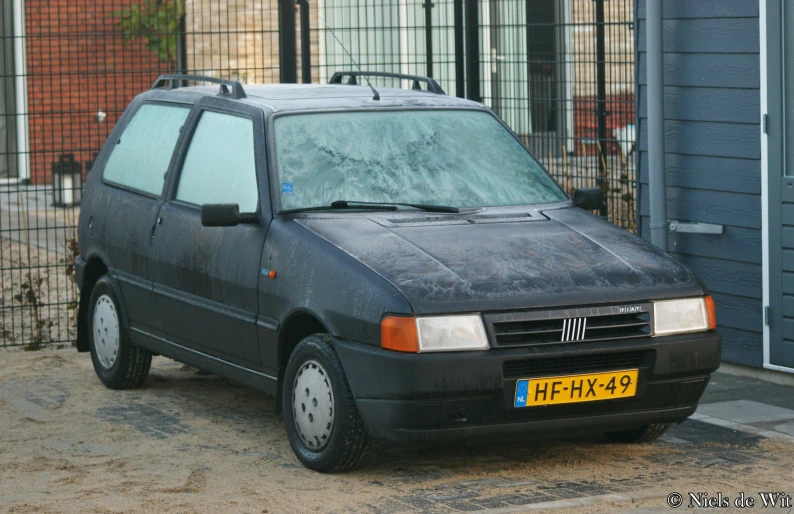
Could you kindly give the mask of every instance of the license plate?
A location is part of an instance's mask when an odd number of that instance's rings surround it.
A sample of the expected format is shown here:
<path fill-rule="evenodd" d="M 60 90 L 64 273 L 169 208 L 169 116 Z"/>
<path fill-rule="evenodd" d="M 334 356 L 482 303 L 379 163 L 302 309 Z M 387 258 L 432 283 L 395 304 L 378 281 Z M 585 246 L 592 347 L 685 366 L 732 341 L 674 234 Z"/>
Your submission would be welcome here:
<path fill-rule="evenodd" d="M 542 378 L 522 379 L 517 380 L 514 403 L 516 408 L 597 401 L 632 397 L 636 395 L 638 373 L 637 369 L 618 371 Z"/>

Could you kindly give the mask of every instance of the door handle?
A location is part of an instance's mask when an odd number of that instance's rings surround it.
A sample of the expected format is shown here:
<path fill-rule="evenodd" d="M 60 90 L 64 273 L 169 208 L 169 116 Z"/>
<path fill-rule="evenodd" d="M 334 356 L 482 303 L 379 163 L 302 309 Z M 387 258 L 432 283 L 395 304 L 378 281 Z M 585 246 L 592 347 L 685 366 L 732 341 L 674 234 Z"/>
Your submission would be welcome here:
<path fill-rule="evenodd" d="M 150 237 L 150 250 L 153 246 L 154 240 L 155 239 L 156 231 L 157 226 L 162 224 L 162 217 L 158 215 L 156 219 L 155 224 L 152 225 Z"/>

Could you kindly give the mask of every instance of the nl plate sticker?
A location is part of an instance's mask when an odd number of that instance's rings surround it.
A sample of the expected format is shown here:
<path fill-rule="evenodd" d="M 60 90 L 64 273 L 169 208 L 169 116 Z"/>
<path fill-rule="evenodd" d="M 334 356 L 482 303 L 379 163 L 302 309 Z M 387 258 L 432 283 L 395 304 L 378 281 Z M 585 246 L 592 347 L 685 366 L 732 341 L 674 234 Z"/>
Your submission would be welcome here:
<path fill-rule="evenodd" d="M 282 195 L 292 195 L 294 191 L 293 184 L 292 182 L 283 182 L 282 185 Z"/>

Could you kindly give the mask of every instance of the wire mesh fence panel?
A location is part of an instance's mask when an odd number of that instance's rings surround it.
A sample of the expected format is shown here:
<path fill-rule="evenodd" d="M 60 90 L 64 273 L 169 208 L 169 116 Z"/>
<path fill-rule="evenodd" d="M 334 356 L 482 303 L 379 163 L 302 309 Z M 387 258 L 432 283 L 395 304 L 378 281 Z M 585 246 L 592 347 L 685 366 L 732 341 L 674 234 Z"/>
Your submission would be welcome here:
<path fill-rule="evenodd" d="M 183 0 L 0 0 L 0 203 L 0 261 L 2 293 L 0 300 L 0 345 L 27 345 L 32 348 L 45 343 L 72 343 L 75 339 L 78 292 L 72 279 L 82 184 L 105 140 L 133 96 L 150 88 L 158 74 L 181 71 L 252 82 L 279 82 L 277 5 L 273 2 L 251 2 Z"/>
<path fill-rule="evenodd" d="M 626 229 L 636 230 L 634 144 L 635 135 L 633 1 L 594 0 L 463 0 L 370 2 L 366 0 L 317 0 L 312 5 L 311 27 L 312 31 L 312 78 L 326 83 L 335 71 L 363 69 L 375 71 L 433 76 L 448 94 L 464 95 L 488 105 L 513 129 L 569 194 L 580 187 L 602 187 L 608 204 L 602 215 Z M 410 87 L 410 81 L 371 77 L 372 83 L 389 87 Z"/>
<path fill-rule="evenodd" d="M 635 187 L 634 150 L 634 64 L 633 3 L 596 0 L 492 0 L 479 2 L 480 86 L 482 101 L 494 109 L 514 130 L 569 194 L 580 187 L 601 187 L 607 195 L 607 209 L 601 214 L 626 229 L 635 230 L 636 216 L 634 202 Z"/>
<path fill-rule="evenodd" d="M 158 74 L 177 72 L 233 79 L 246 83 L 276 83 L 286 78 L 299 82 L 327 83 L 335 71 L 367 70 L 433 77 L 449 95 L 465 96 L 485 103 L 503 118 L 569 193 L 580 187 L 603 187 L 608 197 L 607 218 L 626 229 L 635 230 L 634 107 L 633 0 L 265 0 L 254 2 L 219 0 L 0 0 L 0 335 L 0 346 L 74 342 L 78 296 L 73 278 L 82 185 L 100 148 L 133 96 L 150 88 Z M 410 88 L 412 81 L 372 76 L 374 85 Z"/>
<path fill-rule="evenodd" d="M 454 0 L 438 0 L 430 3 L 419 0 L 372 2 L 361 0 L 317 0 L 312 5 L 312 32 L 316 33 L 317 53 L 312 56 L 313 76 L 325 84 L 337 70 L 352 71 L 363 70 L 433 77 L 447 93 L 455 94 Z M 387 87 L 411 87 L 411 81 L 379 77 L 371 82 Z"/>

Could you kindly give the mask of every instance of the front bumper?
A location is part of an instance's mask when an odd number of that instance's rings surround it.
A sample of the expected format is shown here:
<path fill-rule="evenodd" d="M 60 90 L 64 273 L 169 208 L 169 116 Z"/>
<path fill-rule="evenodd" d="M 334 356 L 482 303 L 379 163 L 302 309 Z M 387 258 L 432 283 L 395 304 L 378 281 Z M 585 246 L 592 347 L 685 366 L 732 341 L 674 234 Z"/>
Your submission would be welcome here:
<path fill-rule="evenodd" d="M 566 435 L 634 428 L 645 424 L 679 422 L 693 414 L 711 373 L 720 366 L 721 336 L 713 331 L 696 334 L 592 343 L 567 343 L 543 346 L 470 352 L 421 354 L 400 353 L 348 341 L 336 341 L 335 345 L 363 421 L 372 436 L 391 440 L 428 441 L 493 440 L 535 432 L 546 432 Z M 553 406 L 521 408 L 512 407 L 517 379 L 594 372 L 621 368 L 620 362 L 629 356 L 639 360 L 632 366 L 640 370 L 637 395 L 632 398 Z M 606 368 L 575 369 L 577 361 L 589 366 L 612 355 Z M 519 369 L 534 369 L 531 376 L 519 376 L 523 371 L 515 372 L 517 362 Z"/>

